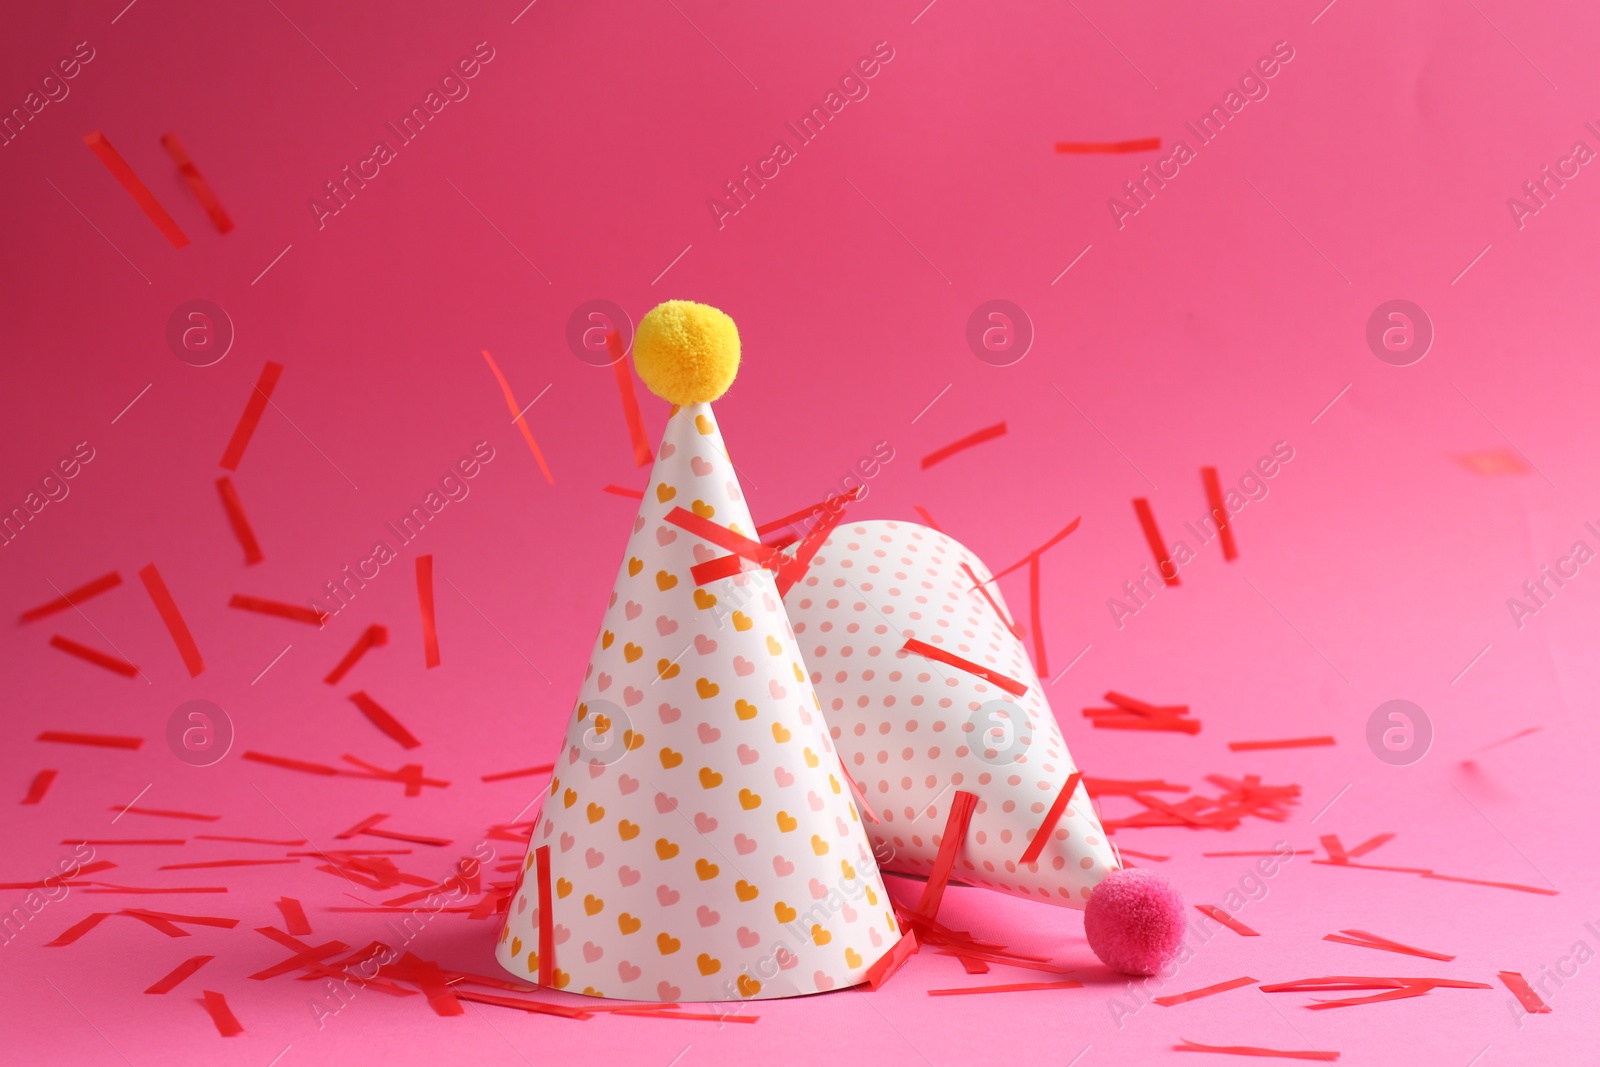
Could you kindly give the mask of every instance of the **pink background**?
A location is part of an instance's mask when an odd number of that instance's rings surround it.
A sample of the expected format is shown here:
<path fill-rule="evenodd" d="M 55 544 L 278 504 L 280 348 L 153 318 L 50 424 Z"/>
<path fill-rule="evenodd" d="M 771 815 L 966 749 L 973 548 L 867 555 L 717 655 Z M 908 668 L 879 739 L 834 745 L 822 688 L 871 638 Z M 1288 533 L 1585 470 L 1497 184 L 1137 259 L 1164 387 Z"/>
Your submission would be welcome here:
<path fill-rule="evenodd" d="M 1594 241 L 1600 203 L 1588 166 L 1520 230 L 1505 202 L 1600 120 L 1593 57 L 1600 16 L 1583 5 L 1423 4 L 1037 5 L 574 3 L 254 5 L 117 1 L 17 7 L 0 39 L 0 105 L 10 109 L 80 40 L 97 56 L 0 156 L 9 383 L 0 400 L 0 503 L 8 510 L 81 440 L 97 457 L 0 557 L 9 612 L 115 568 L 125 585 L 71 613 L 4 631 L 3 783 L 18 800 L 40 768 L 62 772 L 40 806 L 10 808 L 3 880 L 41 878 L 81 836 L 188 836 L 198 825 L 113 813 L 129 802 L 223 814 L 205 833 L 329 839 L 368 813 L 457 844 L 397 859 L 430 878 L 530 801 L 543 779 L 480 783 L 481 775 L 547 761 L 561 734 L 634 510 L 602 485 L 639 486 L 611 373 L 575 359 L 564 337 L 574 307 L 604 297 L 638 315 L 669 296 L 712 302 L 739 321 L 746 363 L 718 413 L 758 522 L 816 501 L 881 440 L 896 451 L 854 514 L 913 519 L 916 504 L 999 569 L 1081 514 L 1083 527 L 1045 559 L 1043 618 L 1052 676 L 1091 647 L 1048 691 L 1078 762 L 1093 775 L 1183 781 L 1250 773 L 1305 789 L 1288 825 L 1249 820 L 1238 831 L 1124 830 L 1121 846 L 1161 854 L 1191 902 L 1219 902 L 1250 862 L 1199 853 L 1399 834 L 1368 861 L 1561 889 L 1557 897 L 1292 862 L 1241 916 L 1261 938 L 1221 933 L 1162 993 L 1249 975 L 1266 982 L 1333 974 L 1434 975 L 1495 983 L 1391 1004 L 1311 1012 L 1304 996 L 1243 990 L 1114 1023 L 1107 1000 L 1124 986 L 1088 953 L 1077 914 L 957 888 L 946 897 L 945 921 L 1075 969 L 1086 989 L 942 1000 L 926 989 L 1037 978 L 1008 968 L 969 979 L 949 957 L 919 955 L 884 991 L 760 1005 L 753 1027 L 629 1018 L 570 1022 L 484 1007 L 454 1020 L 370 991 L 318 1031 L 303 982 L 245 978 L 286 954 L 250 928 L 279 922 L 278 895 L 305 900 L 318 940 L 381 937 L 381 916 L 343 913 L 340 881 L 302 865 L 157 873 L 157 864 L 278 853 L 219 843 L 101 849 L 125 885 L 228 884 L 227 896 L 71 896 L 39 913 L 0 958 L 11 1056 L 84 1062 L 552 1061 L 969 1063 L 1162 1061 L 1176 1041 L 1341 1050 L 1344 1063 L 1552 1063 L 1592 1056 L 1600 971 L 1588 964 L 1519 1029 L 1495 972 L 1553 967 L 1600 917 L 1592 842 L 1599 581 L 1588 567 L 1519 631 L 1505 603 L 1597 520 Z M 1232 480 L 1281 439 L 1296 456 L 1236 520 L 1241 559 L 1224 565 L 1214 545 L 1120 631 L 1105 603 L 1150 557 L 1129 501 L 1146 495 L 1169 538 L 1205 509 L 1200 466 Z M 303 603 L 482 439 L 497 458 L 325 631 L 227 608 L 234 592 Z M 1280 40 L 1295 50 L 1269 89 L 1119 231 L 1105 202 L 1156 155 L 1060 155 L 1053 142 L 1179 137 Z M 482 40 L 495 51 L 470 88 L 320 231 L 307 202 Z M 895 56 L 818 139 L 720 230 L 705 203 L 882 40 Z M 389 767 L 407 761 L 345 698 L 368 690 L 425 743 L 411 757 L 453 786 L 408 801 L 389 783 L 311 777 L 238 760 L 245 748 L 331 763 L 346 751 Z M 234 479 L 268 558 L 247 569 L 217 501 L 218 460 L 265 360 L 286 370 Z M 1077 713 L 1107 688 L 1194 708 L 1200 736 L 1090 731 Z M 198 697 L 223 705 L 239 734 L 228 759 L 200 770 L 174 759 L 163 738 L 173 708 Z M 972 309 L 997 296 L 1025 307 L 1038 337 L 1022 362 L 999 369 L 975 359 L 963 336 Z M 225 360 L 197 370 L 167 349 L 167 316 L 194 297 L 224 306 L 239 336 Z M 114 919 L 67 948 L 41 946 L 90 911 L 127 906 L 232 916 L 242 924 L 177 941 Z M 1366 317 L 1393 297 L 1420 303 L 1438 336 L 1420 364 L 1388 367 L 1365 346 Z M 1396 769 L 1367 751 L 1366 718 L 1393 697 L 1418 702 L 1437 731 L 1425 760 Z M 101 129 L 194 241 L 175 251 L 80 141 Z M 490 973 L 496 924 L 446 915 L 412 947 L 447 966 Z M 155 561 L 188 619 L 209 668 L 191 680 L 135 575 Z M 216 234 L 158 142 L 176 131 L 238 225 Z M 411 558 L 434 553 L 443 666 L 424 671 Z M 528 412 L 556 480 L 542 480 L 479 353 L 489 348 Z M 1321 942 L 1348 926 L 1460 956 L 1449 965 Z M 135 661 L 149 680 L 120 678 L 46 647 L 54 632 Z M 319 680 L 373 621 L 393 635 L 337 689 Z M 36 743 L 47 728 L 144 736 L 134 753 Z M 1511 445 L 1538 469 L 1486 478 L 1456 458 Z M 1008 434 L 923 472 L 918 457 L 1002 419 Z M 224 992 L 247 1033 L 223 1041 L 196 1002 L 201 988 Z M 1230 753 L 1227 740 L 1336 735 L 1336 748 Z M 165 998 L 141 992 L 186 956 L 219 957 Z M 1542 731 L 1462 763 L 1476 749 L 1534 725 Z M 1021 612 L 1022 572 L 1002 584 Z M 653 435 L 666 405 L 643 399 Z"/>

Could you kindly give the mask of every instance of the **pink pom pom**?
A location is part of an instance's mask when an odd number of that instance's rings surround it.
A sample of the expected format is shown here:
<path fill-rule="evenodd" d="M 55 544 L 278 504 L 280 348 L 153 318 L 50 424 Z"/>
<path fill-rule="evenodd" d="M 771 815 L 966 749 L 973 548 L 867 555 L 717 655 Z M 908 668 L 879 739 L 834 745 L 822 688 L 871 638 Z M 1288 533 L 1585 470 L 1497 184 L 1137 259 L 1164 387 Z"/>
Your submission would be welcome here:
<path fill-rule="evenodd" d="M 1185 935 L 1184 902 L 1171 881 L 1162 874 L 1143 869 L 1122 869 L 1112 872 L 1093 890 L 1084 912 L 1084 929 L 1091 947 L 1100 960 L 1117 971 L 1135 975 L 1155 974 L 1177 955 Z"/>

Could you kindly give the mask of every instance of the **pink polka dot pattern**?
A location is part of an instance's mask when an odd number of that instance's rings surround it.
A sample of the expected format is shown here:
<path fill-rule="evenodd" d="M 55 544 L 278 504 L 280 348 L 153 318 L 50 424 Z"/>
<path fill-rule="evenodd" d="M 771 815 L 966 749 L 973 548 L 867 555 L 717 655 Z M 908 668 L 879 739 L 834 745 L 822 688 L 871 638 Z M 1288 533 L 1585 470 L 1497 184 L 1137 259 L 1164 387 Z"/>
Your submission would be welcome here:
<path fill-rule="evenodd" d="M 1075 766 L 1021 641 L 1006 627 L 963 571 L 963 562 L 983 580 L 992 573 L 970 550 L 940 532 L 906 522 L 874 521 L 841 526 L 832 533 L 802 581 L 785 596 L 785 607 L 844 765 L 881 821 L 865 824 L 883 870 L 926 875 L 934 861 L 954 790 L 973 791 L 979 798 L 953 878 L 967 883 L 1081 910 L 1097 883 L 1120 866 L 1080 785 L 1035 864 L 1018 862 Z M 963 670 L 901 650 L 912 636 L 1027 686 L 1019 699 Z M 997 587 L 990 593 L 1008 613 Z"/>

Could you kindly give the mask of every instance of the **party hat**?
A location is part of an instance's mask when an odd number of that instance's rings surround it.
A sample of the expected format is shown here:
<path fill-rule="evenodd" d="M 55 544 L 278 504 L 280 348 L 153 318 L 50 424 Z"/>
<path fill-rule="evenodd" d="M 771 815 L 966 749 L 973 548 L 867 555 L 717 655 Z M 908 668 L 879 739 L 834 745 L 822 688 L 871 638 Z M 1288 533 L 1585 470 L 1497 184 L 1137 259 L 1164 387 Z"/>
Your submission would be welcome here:
<path fill-rule="evenodd" d="M 496 952 L 501 965 L 522 979 L 573 992 L 633 1000 L 706 1001 L 794 996 L 858 984 L 901 936 L 771 573 L 759 569 L 698 586 L 692 569 L 722 554 L 713 544 L 754 534 L 753 523 L 709 403 L 724 393 L 738 368 L 739 340 L 732 319 L 712 307 L 670 300 L 642 318 L 634 341 L 636 369 L 653 391 L 674 404 L 530 844 L 522 879 Z"/>
<path fill-rule="evenodd" d="M 870 807 L 867 831 L 885 871 L 937 877 L 942 847 L 948 879 L 1084 911 L 1091 946 L 1110 966 L 1133 973 L 1152 973 L 1179 949 L 1183 927 L 1181 898 L 1159 875 L 1124 868 L 1101 825 L 991 573 L 973 553 L 941 532 L 905 522 L 873 521 L 838 526 L 784 599 L 844 765 Z"/>

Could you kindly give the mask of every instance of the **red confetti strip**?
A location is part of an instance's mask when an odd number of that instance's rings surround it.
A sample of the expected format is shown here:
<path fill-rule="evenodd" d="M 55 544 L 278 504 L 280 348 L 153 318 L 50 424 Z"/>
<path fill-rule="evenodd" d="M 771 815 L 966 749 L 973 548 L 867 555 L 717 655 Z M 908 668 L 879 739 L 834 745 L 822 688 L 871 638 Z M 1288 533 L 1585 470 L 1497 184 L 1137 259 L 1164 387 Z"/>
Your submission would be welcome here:
<path fill-rule="evenodd" d="M 971 816 L 978 799 L 975 794 L 959 789 L 954 796 L 935 860 L 914 913 L 918 920 L 933 920 L 937 914 L 948 880 L 967 834 Z"/>
<path fill-rule="evenodd" d="M 144 738 L 134 737 L 58 731 L 44 731 L 37 736 L 36 740 L 89 746 L 136 750 L 142 745 Z"/>
<path fill-rule="evenodd" d="M 196 834 L 194 839 L 238 843 L 248 843 L 287 847 L 299 847 L 307 844 L 306 840 L 290 840 L 264 839 L 252 837 Z"/>
<path fill-rule="evenodd" d="M 183 937 L 190 936 L 188 932 L 167 921 L 152 914 L 142 913 L 131 911 L 125 909 L 121 914 L 137 919 L 170 937 Z"/>
<path fill-rule="evenodd" d="M 69 927 L 53 940 L 47 943 L 44 947 L 59 947 L 72 944 L 113 913 L 94 913 Z"/>
<path fill-rule="evenodd" d="M 500 386 L 508 408 L 528 445 L 547 483 L 554 485 L 554 480 L 543 455 L 519 407 L 507 381 L 488 350 L 484 349 L 482 353 Z"/>
<path fill-rule="evenodd" d="M 554 928 L 552 906 L 552 882 L 550 870 L 550 851 L 548 846 L 539 846 L 536 851 L 536 871 L 539 912 L 538 946 L 539 956 L 539 985 L 548 988 L 554 985 Z"/>
<path fill-rule="evenodd" d="M 843 504 L 836 509 L 830 508 L 797 546 L 792 555 L 783 557 L 776 582 L 778 595 L 782 597 L 805 575 L 814 557 L 821 548 L 834 528 L 843 520 Z M 843 496 L 833 499 L 844 502 Z"/>
<path fill-rule="evenodd" d="M 253 388 L 243 412 L 219 462 L 222 468 L 231 472 L 236 472 L 245 450 L 264 413 L 284 368 L 276 362 L 267 361 Z"/>
<path fill-rule="evenodd" d="M 1508 990 L 1513 993 L 1529 1013 L 1549 1013 L 1553 1010 L 1542 1000 L 1520 973 L 1512 971 L 1500 971 L 1499 977 Z"/>
<path fill-rule="evenodd" d="M 315 609 L 239 594 L 231 596 L 228 607 L 275 616 L 320 627 L 327 618 L 326 614 Z"/>
<path fill-rule="evenodd" d="M 222 816 L 165 809 L 153 809 L 131 806 L 120 808 L 114 806 L 107 809 L 125 814 L 129 813 L 148 816 L 208 822 L 219 821 Z"/>
<path fill-rule="evenodd" d="M 927 990 L 929 996 L 946 996 L 1014 992 L 1057 989 L 1082 988 L 1084 983 L 1074 980 L 1063 981 L 1015 983 Z"/>
<path fill-rule="evenodd" d="M 433 576 L 433 558 L 431 553 L 417 556 L 416 561 L 416 579 L 420 608 L 426 669 L 431 669 L 440 665 L 440 653 L 436 627 Z"/>
<path fill-rule="evenodd" d="M 1281 1050 L 1251 1046 L 1211 1046 L 1180 1038 L 1183 1043 L 1172 1047 L 1177 1051 L 1214 1053 L 1245 1056 L 1282 1058 L 1331 1062 L 1338 1060 L 1341 1054 L 1337 1051 Z"/>
<path fill-rule="evenodd" d="M 970 674 L 992 684 L 1014 696 L 1020 697 L 1028 691 L 1027 686 L 987 668 L 949 652 L 937 646 L 931 645 L 914 638 L 908 638 L 901 650 L 943 663 Z"/>
<path fill-rule="evenodd" d="M 217 928 L 232 929 L 238 925 L 239 920 L 225 917 L 207 916 L 199 916 L 150 911 L 146 909 L 124 909 L 122 914 L 134 916 L 151 917 L 178 923 L 209 926 Z"/>
<path fill-rule="evenodd" d="M 1068 777 L 1055 798 L 1019 861 L 1023 866 L 1036 863 L 1055 828 L 1072 796 L 1076 791 L 1082 777 L 1080 772 L 1074 771 Z"/>
<path fill-rule="evenodd" d="M 962 451 L 1007 434 L 1007 424 L 1003 421 L 994 425 L 975 432 L 953 443 L 924 456 L 921 461 L 921 468 L 925 470 Z"/>
<path fill-rule="evenodd" d="M 1201 472 L 1209 507 L 1213 518 L 1216 523 L 1225 561 L 1236 560 L 1238 554 L 1216 469 L 1212 467 L 1202 467 Z"/>
<path fill-rule="evenodd" d="M 1335 738 L 1331 736 L 1310 737 L 1278 740 L 1244 741 L 1229 742 L 1228 746 L 1231 751 L 1254 751 L 1279 749 L 1332 746 L 1336 744 Z"/>
<path fill-rule="evenodd" d="M 113 571 L 65 593 L 53 600 L 24 612 L 20 615 L 20 622 L 27 623 L 75 607 L 78 603 L 107 591 L 120 585 L 122 580 L 118 572 Z"/>
<path fill-rule="evenodd" d="M 1167 586 L 1177 586 L 1181 584 L 1176 566 L 1172 563 L 1169 552 L 1164 544 L 1154 516 L 1147 499 L 1143 498 L 1135 498 L 1133 502 L 1137 516 L 1147 542 L 1155 557 L 1158 565 L 1158 572 Z"/>
<path fill-rule="evenodd" d="M 651 462 L 652 452 L 638 401 L 631 368 L 617 331 L 609 331 L 606 336 L 606 343 L 613 360 L 612 364 L 633 449 L 636 466 L 645 467 Z"/>
<path fill-rule="evenodd" d="M 387 813 L 378 813 L 367 817 L 348 829 L 336 835 L 335 840 L 349 840 L 370 828 L 384 821 L 390 817 Z"/>
<path fill-rule="evenodd" d="M 914 506 L 912 507 L 929 527 L 939 532 L 944 532 L 934 519 L 927 509 L 920 506 Z"/>
<path fill-rule="evenodd" d="M 363 691 L 358 691 L 350 695 L 350 699 L 374 725 L 404 748 L 409 750 L 420 746 L 420 742 L 384 708 L 378 704 Z"/>
<path fill-rule="evenodd" d="M 328 776 L 338 775 L 340 771 L 335 768 L 320 764 L 246 750 L 242 755 L 242 759 L 307 773 Z"/>
<path fill-rule="evenodd" d="M 1055 142 L 1055 152 L 1066 154 L 1112 154 L 1133 153 L 1158 150 L 1161 145 L 1161 140 L 1158 136 L 1113 142 Z"/>
<path fill-rule="evenodd" d="M 151 563 L 140 570 L 139 575 L 152 601 L 168 630 L 191 676 L 197 676 L 205 670 L 205 664 L 191 633 L 155 564 Z"/>
<path fill-rule="evenodd" d="M 329 957 L 348 951 L 350 946 L 336 939 L 319 946 L 311 946 L 290 935 L 271 927 L 257 927 L 255 931 L 283 946 L 292 950 L 295 954 L 287 959 L 249 976 L 253 980 L 266 980 L 308 966 L 321 963 Z"/>
<path fill-rule="evenodd" d="M 1096 728 L 1141 730 L 1163 732 L 1183 732 L 1194 736 L 1201 731 L 1201 724 L 1198 720 L 1186 719 L 1152 720 L 1135 716 L 1102 716 L 1093 718 L 1093 724 Z"/>
<path fill-rule="evenodd" d="M 195 973 L 215 957 L 207 954 L 189 958 L 151 986 L 145 990 L 145 994 L 163 995 L 169 992 Z"/>
<path fill-rule="evenodd" d="M 97 888 L 84 889 L 84 892 L 90 894 L 153 894 L 226 893 L 230 890 L 226 887 L 132 887 L 100 882 L 96 882 Z"/>
<path fill-rule="evenodd" d="M 602 491 L 611 494 L 631 499 L 642 500 L 644 495 L 642 491 L 628 488 L 612 484 L 608 484 L 602 487 Z"/>
<path fill-rule="evenodd" d="M 252 565 L 263 561 L 264 557 L 234 485 L 228 476 L 222 476 L 216 483 L 231 529 L 244 551 L 247 565 Z"/>
<path fill-rule="evenodd" d="M 1543 726 L 1534 726 L 1522 730 L 1508 737 L 1492 743 L 1474 751 L 1473 755 L 1477 755 L 1542 730 Z"/>
<path fill-rule="evenodd" d="M 191 870 L 291 864 L 298 863 L 298 859 L 225 859 L 219 860 L 159 866 L 158 870 Z"/>
<path fill-rule="evenodd" d="M 834 502 L 855 502 L 862 494 L 866 486 L 858 485 L 844 494 L 832 495 L 826 500 L 764 524 L 758 526 L 756 532 L 758 537 L 796 525 L 815 516 L 819 512 L 830 510 Z"/>
<path fill-rule="evenodd" d="M 497 773 L 480 777 L 482 782 L 492 782 L 546 773 L 553 770 L 554 764 L 546 764 L 512 771 Z"/>
<path fill-rule="evenodd" d="M 1098 796 L 1119 795 L 1129 796 L 1142 792 L 1165 791 L 1185 793 L 1190 791 L 1190 786 L 1167 783 L 1163 780 L 1124 780 L 1084 777 L 1084 785 L 1091 794 Z"/>
<path fill-rule="evenodd" d="M 974 588 L 982 595 L 1001 622 L 1014 636 L 1020 639 L 1024 636 L 1025 630 L 1016 624 L 1007 617 L 987 588 L 986 583 L 979 579 L 976 574 L 966 562 L 962 562 L 961 568 L 974 584 Z"/>
<path fill-rule="evenodd" d="M 1204 987 L 1183 993 L 1153 998 L 1155 1003 L 1164 1006 L 1174 1006 L 1240 988 L 1257 984 L 1257 980 L 1250 977 L 1241 977 L 1232 980 Z"/>
<path fill-rule="evenodd" d="M 447 839 L 380 829 L 370 828 L 360 831 L 363 835 L 436 847 L 446 847 L 453 843 L 451 839 Z"/>
<path fill-rule="evenodd" d="M 130 678 L 136 677 L 139 673 L 137 667 L 118 657 L 83 645 L 58 634 L 51 637 L 49 644 L 53 647 L 117 674 Z"/>
<path fill-rule="evenodd" d="M 243 1033 L 244 1029 L 230 1009 L 223 994 L 209 990 L 204 990 L 201 1002 L 212 1019 L 221 1037 L 232 1037 Z"/>
<path fill-rule="evenodd" d="M 1455 956 L 1425 950 L 1397 942 L 1364 931 L 1348 929 L 1335 934 L 1325 935 L 1324 940 L 1333 942 L 1415 956 L 1446 962 L 1455 960 Z"/>
<path fill-rule="evenodd" d="M 678 507 L 667 515 L 665 521 L 739 556 L 772 570 L 780 569 L 782 553 L 771 547 L 741 535 L 725 527 L 688 510 Z"/>
<path fill-rule="evenodd" d="M 161 139 L 162 144 L 178 166 L 185 180 L 219 232 L 225 234 L 234 229 L 234 224 L 211 187 L 201 174 L 174 133 L 167 133 Z"/>
<path fill-rule="evenodd" d="M 1550 896 L 1559 895 L 1559 891 L 1551 888 L 1537 887 L 1520 884 L 1445 875 L 1432 871 L 1423 871 L 1420 876 L 1428 879 L 1445 881 L 1489 887 L 1501 888 Z"/>
<path fill-rule="evenodd" d="M 325 684 L 336 685 L 355 665 L 368 650 L 386 645 L 388 641 L 388 631 L 384 626 L 374 624 L 367 627 L 347 653 L 324 679 Z"/>
<path fill-rule="evenodd" d="M 1042 555 L 1077 530 L 1081 523 L 1081 516 L 1079 516 L 1044 543 L 1031 551 L 1015 563 L 991 575 L 984 584 L 992 583 L 1030 563 L 1031 560 Z"/>
<path fill-rule="evenodd" d="M 882 987 L 920 947 L 917 937 L 913 932 L 906 930 L 894 945 L 869 968 L 864 978 L 863 984 L 867 990 L 875 991 Z"/>
<path fill-rule="evenodd" d="M 1042 631 L 1041 567 L 1040 556 L 1034 555 L 1030 558 L 1029 569 L 1030 622 L 1033 633 L 1036 673 L 1042 677 L 1048 677 L 1049 672 L 1046 660 L 1046 651 Z"/>
<path fill-rule="evenodd" d="M 1241 923 L 1219 907 L 1207 904 L 1195 904 L 1196 909 L 1240 935 L 1249 937 L 1260 936 L 1258 932 Z"/>
<path fill-rule="evenodd" d="M 36 805 L 41 802 L 58 774 L 55 769 L 46 769 L 38 772 L 31 782 L 27 793 L 20 803 L 24 805 Z"/>
<path fill-rule="evenodd" d="M 130 196 L 141 210 L 169 241 L 175 249 L 181 249 L 190 243 L 188 238 L 124 159 L 98 129 L 83 137 L 83 141 Z"/>

